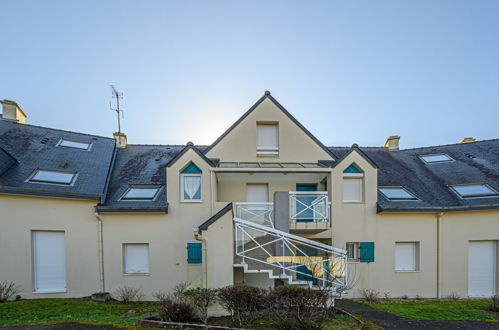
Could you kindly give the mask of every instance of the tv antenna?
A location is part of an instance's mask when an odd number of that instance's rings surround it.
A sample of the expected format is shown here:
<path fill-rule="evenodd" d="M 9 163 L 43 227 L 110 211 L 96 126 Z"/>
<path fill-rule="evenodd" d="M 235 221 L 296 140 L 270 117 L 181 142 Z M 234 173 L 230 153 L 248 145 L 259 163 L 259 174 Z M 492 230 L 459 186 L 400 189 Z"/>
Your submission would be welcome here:
<path fill-rule="evenodd" d="M 114 111 L 117 113 L 118 125 L 118 133 L 120 134 L 121 133 L 121 129 L 120 112 L 123 120 L 124 118 L 123 111 L 120 107 L 120 99 L 123 99 L 123 93 L 118 91 L 115 87 L 115 86 L 111 84 L 110 86 L 112 90 L 112 98 L 116 99 L 116 106 L 114 109 L 110 101 L 110 110 Z"/>

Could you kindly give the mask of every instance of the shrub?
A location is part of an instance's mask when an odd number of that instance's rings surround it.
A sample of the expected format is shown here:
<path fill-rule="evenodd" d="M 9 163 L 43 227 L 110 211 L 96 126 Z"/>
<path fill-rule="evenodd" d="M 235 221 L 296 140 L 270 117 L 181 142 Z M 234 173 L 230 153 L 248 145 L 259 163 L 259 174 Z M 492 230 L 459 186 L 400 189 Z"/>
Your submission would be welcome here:
<path fill-rule="evenodd" d="M 217 296 L 217 290 L 213 289 L 203 288 L 197 288 L 195 289 L 190 289 L 183 292 L 184 295 L 189 303 L 195 308 L 199 315 L 199 316 L 204 323 L 207 323 L 208 319 L 208 310 L 209 306 L 213 304 L 216 300 Z"/>
<path fill-rule="evenodd" d="M 20 292 L 20 288 L 13 282 L 5 281 L 1 281 L 0 284 L 0 303 L 6 302 L 7 301 L 13 296 Z"/>
<path fill-rule="evenodd" d="M 455 292 L 451 292 L 450 294 L 443 298 L 450 300 L 459 300 L 460 298 L 459 294 L 458 294 Z"/>
<path fill-rule="evenodd" d="M 488 308 L 489 310 L 495 312 L 499 312 L 499 295 L 494 295 L 491 299 Z"/>
<path fill-rule="evenodd" d="M 141 288 L 137 288 L 128 286 L 119 287 L 119 288 L 115 290 L 114 295 L 116 299 L 123 303 L 128 304 L 133 301 L 139 301 L 143 298 L 143 294 Z"/>
<path fill-rule="evenodd" d="M 266 293 L 265 290 L 256 287 L 246 286 L 227 286 L 219 290 L 217 295 L 222 307 L 232 315 L 234 321 L 237 321 L 240 327 L 242 324 L 243 317 L 253 318 L 258 309 L 263 307 Z"/>
<path fill-rule="evenodd" d="M 160 301 L 159 315 L 162 321 L 182 322 L 191 322 L 196 320 L 196 314 L 192 305 L 188 303 L 184 294 L 189 284 L 188 282 L 183 282 L 178 284 L 168 293 L 159 291 L 153 294 L 154 298 Z"/>
<path fill-rule="evenodd" d="M 379 303 L 380 300 L 379 297 L 380 294 L 379 291 L 372 289 L 366 289 L 368 288 L 360 290 L 360 295 L 361 295 L 363 300 L 368 303 Z"/>

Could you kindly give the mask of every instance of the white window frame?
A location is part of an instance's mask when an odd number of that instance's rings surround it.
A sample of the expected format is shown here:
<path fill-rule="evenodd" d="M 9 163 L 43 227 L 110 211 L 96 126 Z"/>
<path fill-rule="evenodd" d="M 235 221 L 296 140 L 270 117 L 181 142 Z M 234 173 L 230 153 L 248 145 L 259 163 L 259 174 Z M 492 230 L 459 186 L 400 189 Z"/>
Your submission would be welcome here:
<path fill-rule="evenodd" d="M 277 157 L 279 154 L 279 126 L 278 122 L 257 122 L 256 129 L 256 152 L 257 156 L 270 157 Z M 259 147 L 258 143 L 259 141 L 259 126 L 271 126 L 275 127 L 277 136 L 277 147 Z"/>
<path fill-rule="evenodd" d="M 122 272 L 123 270 L 123 275 L 150 275 L 151 273 L 150 256 L 150 248 L 149 243 L 123 243 L 122 245 L 123 263 Z M 127 272 L 127 246 L 140 246 L 146 246 L 147 248 L 147 272 Z"/>
<path fill-rule="evenodd" d="M 342 199 L 343 203 L 364 203 L 364 185 L 365 187 L 364 178 L 364 174 L 362 173 L 345 173 L 343 174 L 342 187 Z M 358 200 L 345 200 L 344 197 L 344 184 L 346 180 L 359 180 L 360 182 L 360 199 Z"/>
<path fill-rule="evenodd" d="M 449 186 L 450 188 L 459 198 L 467 200 L 467 199 L 488 198 L 497 198 L 499 197 L 499 193 L 492 187 L 490 185 L 486 184 L 478 183 L 480 184 L 465 184 L 453 185 Z M 491 190 L 493 194 L 483 195 L 470 195 L 464 196 L 459 193 L 455 188 L 456 187 L 463 187 L 465 186 L 482 186 L 486 187 Z"/>
<path fill-rule="evenodd" d="M 72 149 L 87 151 L 89 151 L 91 148 L 93 144 L 94 143 L 74 140 L 69 139 L 61 138 L 57 144 L 55 145 L 58 147 Z M 62 145 L 63 142 L 64 144 L 64 141 L 83 144 L 89 145 L 85 148 L 75 147 Z"/>
<path fill-rule="evenodd" d="M 395 242 L 394 251 L 394 271 L 397 273 L 410 273 L 419 272 L 420 270 L 420 242 L 418 241 L 397 241 Z M 414 269 L 400 269 L 398 268 L 397 259 L 397 244 L 414 244 Z"/>
<path fill-rule="evenodd" d="M 78 174 L 77 172 L 67 171 L 54 170 L 40 169 L 38 168 L 31 174 L 25 182 L 39 184 L 48 184 L 55 185 L 68 186 L 72 186 L 75 182 L 77 178 Z M 40 172 L 47 172 L 58 173 L 71 174 L 72 176 L 71 181 L 68 183 L 57 181 L 51 181 L 37 180 L 33 178 Z"/>
<path fill-rule="evenodd" d="M 345 249 L 347 252 L 347 262 L 358 262 L 359 260 L 359 242 L 346 242 L 345 245 Z M 349 245 L 353 246 L 353 258 L 348 257 L 348 247 Z"/>
<path fill-rule="evenodd" d="M 184 203 L 200 203 L 202 202 L 203 194 L 203 182 L 202 174 L 200 173 L 181 173 L 180 176 L 180 201 Z M 185 199 L 184 196 L 184 177 L 190 177 L 188 176 L 193 177 L 193 176 L 201 178 L 200 179 L 200 199 Z"/>
<path fill-rule="evenodd" d="M 454 162 L 455 160 L 447 154 L 443 153 L 435 153 L 437 154 L 432 154 L 418 155 L 418 156 L 421 160 L 423 162 L 426 164 L 436 164 L 441 163 Z M 433 161 L 424 159 L 424 157 L 431 157 L 434 156 L 443 156 L 449 158 L 446 160 Z"/>
<path fill-rule="evenodd" d="M 65 231 L 55 230 L 31 230 L 31 245 L 32 267 L 32 278 L 33 292 L 34 294 L 53 293 L 67 293 L 67 251 L 66 247 L 67 243 L 66 240 L 66 235 Z M 36 271 L 37 267 L 37 263 L 38 261 L 36 257 L 36 253 L 37 245 L 36 239 L 37 233 L 42 233 L 45 232 L 49 232 L 62 233 L 64 236 L 64 275 L 65 287 L 52 290 L 40 289 L 36 288 L 38 279 L 37 278 L 38 275 Z"/>
<path fill-rule="evenodd" d="M 410 191 L 404 187 L 398 186 L 379 186 L 378 188 L 378 192 L 380 193 L 384 196 L 390 201 L 396 201 L 394 202 L 401 201 L 419 201 L 421 200 L 417 197 Z M 381 189 L 399 189 L 403 190 L 408 194 L 414 198 L 391 198 L 384 194 Z"/>

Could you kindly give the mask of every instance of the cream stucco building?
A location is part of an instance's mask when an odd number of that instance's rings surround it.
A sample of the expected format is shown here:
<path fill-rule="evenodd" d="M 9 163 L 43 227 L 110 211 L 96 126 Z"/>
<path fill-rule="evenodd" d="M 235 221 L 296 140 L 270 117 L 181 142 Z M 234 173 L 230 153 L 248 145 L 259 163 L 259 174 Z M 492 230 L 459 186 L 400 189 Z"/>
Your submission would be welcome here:
<path fill-rule="evenodd" d="M 22 297 L 79 297 L 98 292 L 113 292 L 124 285 L 140 287 L 149 299 L 155 291 L 167 291 L 180 282 L 189 281 L 191 285 L 215 288 L 233 284 L 272 286 L 287 284 L 312 287 L 327 286 L 335 293 L 350 297 L 359 296 L 362 289 L 373 289 L 395 296 L 443 297 L 454 294 L 464 297 L 486 297 L 497 293 L 499 221 L 499 140 L 477 141 L 467 139 L 455 144 L 400 150 L 398 136 L 392 136 L 381 147 L 328 147 L 318 140 L 267 92 L 263 97 L 211 145 L 129 145 L 124 134 L 110 138 L 35 126 L 26 123 L 26 114 L 15 102 L 4 100 L 0 127 L 0 280 L 13 281 L 22 287 Z"/>

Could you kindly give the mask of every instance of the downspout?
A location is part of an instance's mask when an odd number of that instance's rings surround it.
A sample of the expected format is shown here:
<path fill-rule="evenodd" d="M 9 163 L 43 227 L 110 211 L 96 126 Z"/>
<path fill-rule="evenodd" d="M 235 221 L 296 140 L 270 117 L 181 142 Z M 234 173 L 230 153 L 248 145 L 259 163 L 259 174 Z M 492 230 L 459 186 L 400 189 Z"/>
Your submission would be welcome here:
<path fill-rule="evenodd" d="M 208 287 L 207 282 L 207 245 L 206 241 L 207 240 L 202 237 L 202 231 L 197 229 L 194 229 L 194 236 L 197 241 L 201 241 L 202 243 L 202 285 L 203 289 Z"/>
<path fill-rule="evenodd" d="M 437 218 L 436 239 L 436 269 L 436 298 L 440 298 L 440 227 L 441 219 L 445 213 L 441 212 L 437 214 Z"/>
<path fill-rule="evenodd" d="M 97 220 L 98 228 L 98 244 L 99 266 L 99 271 L 100 287 L 100 291 L 101 293 L 105 292 L 105 287 L 104 266 L 104 261 L 103 240 L 103 222 L 101 217 L 96 211 L 94 214 Z"/>

